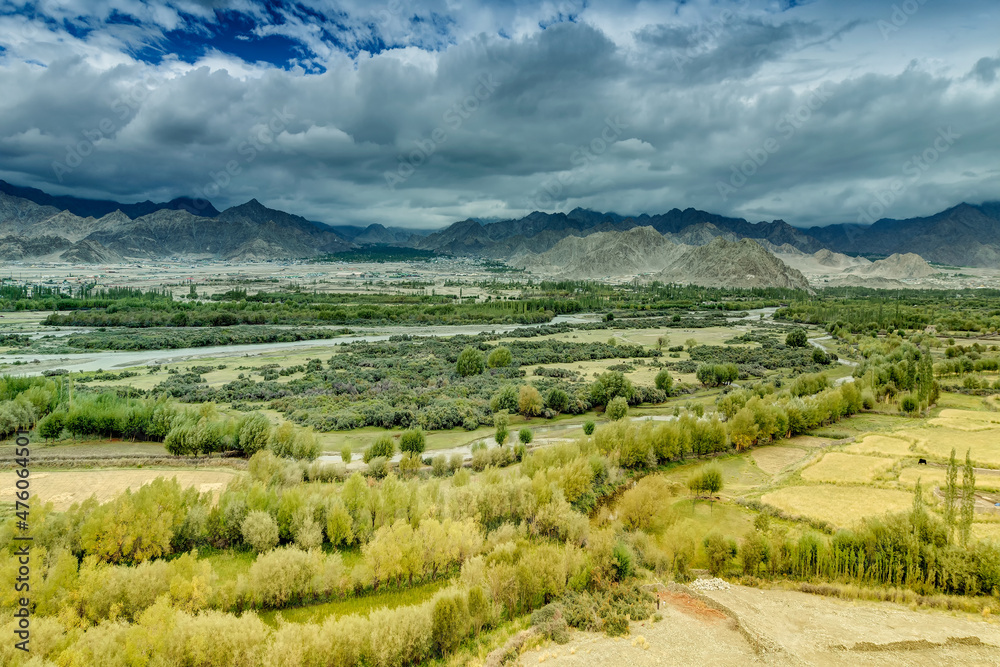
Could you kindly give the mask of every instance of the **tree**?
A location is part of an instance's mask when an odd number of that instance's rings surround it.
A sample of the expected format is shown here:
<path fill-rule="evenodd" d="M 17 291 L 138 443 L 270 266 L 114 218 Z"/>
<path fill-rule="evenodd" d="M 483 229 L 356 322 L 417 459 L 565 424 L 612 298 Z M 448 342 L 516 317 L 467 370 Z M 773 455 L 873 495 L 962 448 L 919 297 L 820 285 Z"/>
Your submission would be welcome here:
<path fill-rule="evenodd" d="M 623 396 L 617 396 L 608 403 L 606 409 L 606 416 L 613 421 L 618 421 L 624 419 L 628 413 L 628 403 Z"/>
<path fill-rule="evenodd" d="M 970 456 L 970 450 L 967 451 L 963 473 L 960 525 L 960 533 L 962 544 L 968 544 L 975 512 L 975 471 Z"/>
<path fill-rule="evenodd" d="M 47 415 L 39 421 L 36 427 L 39 435 L 47 440 L 55 440 L 62 434 L 64 427 L 63 419 L 65 414 L 61 412 L 54 412 Z"/>
<path fill-rule="evenodd" d="M 808 339 L 806 331 L 801 328 L 793 328 L 786 336 L 786 345 L 790 347 L 805 347 L 808 343 Z"/>
<path fill-rule="evenodd" d="M 814 347 L 812 354 L 812 359 L 814 363 L 822 365 L 827 365 L 831 362 L 830 358 L 825 351 L 818 347 Z"/>
<path fill-rule="evenodd" d="M 502 411 L 494 414 L 495 438 L 497 444 L 502 446 L 506 443 L 509 434 L 508 429 L 509 421 L 509 417 L 506 411 Z"/>
<path fill-rule="evenodd" d="M 620 396 L 628 402 L 633 401 L 635 390 L 630 380 L 618 371 L 608 371 L 600 375 L 595 379 L 590 388 L 591 401 L 594 405 L 605 406 L 613 399 Z"/>
<path fill-rule="evenodd" d="M 952 448 L 946 474 L 946 483 L 944 493 L 944 521 L 949 534 L 955 528 L 955 503 L 958 495 L 957 484 L 957 465 L 954 448 Z"/>
<path fill-rule="evenodd" d="M 498 346 L 489 353 L 486 363 L 489 368 L 501 368 L 510 366 L 512 362 L 512 355 L 509 349 L 503 346 Z"/>
<path fill-rule="evenodd" d="M 567 408 L 569 403 L 569 396 L 565 391 L 557 387 L 550 391 L 546 399 L 546 404 L 548 408 L 558 413 L 564 412 Z"/>
<path fill-rule="evenodd" d="M 754 418 L 753 413 L 749 409 L 744 407 L 737 412 L 727 423 L 727 428 L 730 440 L 737 451 L 743 451 L 748 449 L 756 443 L 759 431 L 759 428 Z"/>
<path fill-rule="evenodd" d="M 505 384 L 498 391 L 490 400 L 490 408 L 493 413 L 502 411 L 513 412 L 517 412 L 519 407 L 518 403 L 519 395 L 518 387 L 512 384 Z"/>
<path fill-rule="evenodd" d="M 662 369 L 656 374 L 654 382 L 655 386 L 669 395 L 671 391 L 673 383 L 673 379 L 667 369 Z"/>
<path fill-rule="evenodd" d="M 401 435 L 400 442 L 400 451 L 419 455 L 424 452 L 426 445 L 426 439 L 424 433 L 420 428 L 407 430 Z"/>
<path fill-rule="evenodd" d="M 255 550 L 260 553 L 270 550 L 277 545 L 279 537 L 279 529 L 276 521 L 268 512 L 258 510 L 249 512 L 242 525 L 241 532 L 245 542 Z"/>
<path fill-rule="evenodd" d="M 246 416 L 240 420 L 238 428 L 238 448 L 248 457 L 265 448 L 271 440 L 271 423 L 265 415 L 257 413 Z"/>
<path fill-rule="evenodd" d="M 595 430 L 596 426 L 593 421 L 587 420 L 583 425 L 583 430 L 585 435 L 589 436 L 593 434 Z"/>
<path fill-rule="evenodd" d="M 395 452 L 395 443 L 391 435 L 386 434 L 381 436 L 363 452 L 363 460 L 366 464 L 370 463 L 372 459 L 379 457 L 387 459 L 391 458 Z"/>
<path fill-rule="evenodd" d="M 449 654 L 457 648 L 465 631 L 465 615 L 461 606 L 456 598 L 456 594 L 442 594 L 434 603 L 432 610 L 431 636 L 433 644 L 438 654 L 444 656 Z"/>
<path fill-rule="evenodd" d="M 521 443 L 526 445 L 531 443 L 533 439 L 533 435 L 532 431 L 528 428 L 522 428 L 519 432 L 519 440 Z"/>
<path fill-rule="evenodd" d="M 348 545 L 352 543 L 354 539 L 353 523 L 352 518 L 343 501 L 338 497 L 334 497 L 327 510 L 326 519 L 326 530 L 327 538 L 333 546 Z"/>
<path fill-rule="evenodd" d="M 656 347 L 657 345 L 657 350 L 661 350 L 665 347 L 669 346 L 670 339 L 668 335 L 662 335 L 657 338 Z"/>
<path fill-rule="evenodd" d="M 689 338 L 685 340 L 685 345 L 689 351 L 698 344 L 696 339 L 692 338 Z"/>
<path fill-rule="evenodd" d="M 530 385 L 524 385 L 520 388 L 518 400 L 518 412 L 523 416 L 527 418 L 538 416 L 543 409 L 544 405 L 541 395 L 537 389 Z"/>
<path fill-rule="evenodd" d="M 463 377 L 467 377 L 480 374 L 483 372 L 485 365 L 484 355 L 481 351 L 471 346 L 466 346 L 459 355 L 456 364 L 456 370 L 459 375 Z"/>

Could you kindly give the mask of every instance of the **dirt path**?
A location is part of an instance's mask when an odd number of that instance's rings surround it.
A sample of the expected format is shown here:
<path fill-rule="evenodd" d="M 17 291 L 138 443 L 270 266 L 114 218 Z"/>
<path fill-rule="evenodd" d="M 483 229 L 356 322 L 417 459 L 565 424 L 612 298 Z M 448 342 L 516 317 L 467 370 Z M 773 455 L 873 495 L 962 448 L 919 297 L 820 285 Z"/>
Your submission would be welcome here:
<path fill-rule="evenodd" d="M 732 585 L 731 589 L 689 594 L 677 591 L 661 594 L 661 622 L 632 623 L 631 636 L 616 640 L 592 633 L 574 632 L 568 645 L 550 644 L 521 655 L 518 665 L 552 664 L 594 667 L 598 665 L 888 665 L 950 665 L 957 664 L 1000 665 L 1000 622 L 971 615 L 931 610 L 913 610 L 897 604 L 842 600 L 792 591 L 765 590 Z"/>

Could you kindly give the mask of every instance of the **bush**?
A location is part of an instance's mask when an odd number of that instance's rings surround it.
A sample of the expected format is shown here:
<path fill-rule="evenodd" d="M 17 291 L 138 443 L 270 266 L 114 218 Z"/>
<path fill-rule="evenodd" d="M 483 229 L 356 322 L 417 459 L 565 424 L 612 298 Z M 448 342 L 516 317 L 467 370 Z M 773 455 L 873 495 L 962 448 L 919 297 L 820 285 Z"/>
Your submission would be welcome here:
<path fill-rule="evenodd" d="M 673 379 L 667 369 L 662 369 L 657 374 L 654 381 L 656 388 L 665 392 L 669 395 L 672 389 Z"/>
<path fill-rule="evenodd" d="M 787 334 L 785 341 L 787 346 L 792 347 L 805 347 L 808 343 L 808 339 L 806 331 L 801 328 L 795 328 Z"/>
<path fill-rule="evenodd" d="M 38 422 L 37 427 L 37 431 L 40 436 L 47 440 L 54 440 L 60 437 L 64 429 L 64 413 L 60 412 L 54 412 L 47 415 Z"/>
<path fill-rule="evenodd" d="M 391 458 L 395 452 L 395 442 L 391 435 L 386 434 L 381 436 L 370 446 L 366 449 L 363 455 L 363 460 L 367 465 L 375 458 L 380 457 L 386 459 Z"/>
<path fill-rule="evenodd" d="M 238 428 L 238 448 L 248 457 L 265 448 L 271 440 L 271 424 L 267 417 L 259 413 L 244 416 L 240 421 Z"/>
<path fill-rule="evenodd" d="M 498 346 L 488 354 L 486 363 L 489 368 L 503 368 L 511 365 L 512 361 L 512 355 L 509 349 L 502 346 Z"/>
<path fill-rule="evenodd" d="M 519 441 L 526 445 L 531 443 L 533 439 L 533 433 L 530 429 L 526 428 L 522 428 L 519 432 Z"/>
<path fill-rule="evenodd" d="M 557 603 L 551 603 L 531 613 L 531 622 L 545 638 L 549 639 L 559 644 L 565 644 L 570 640 L 569 629 L 562 606 Z"/>
<path fill-rule="evenodd" d="M 518 412 L 525 417 L 534 417 L 539 415 L 542 411 L 544 404 L 541 396 L 539 392 L 535 387 L 528 385 L 524 385 L 519 389 L 518 406 Z"/>
<path fill-rule="evenodd" d="M 628 402 L 623 396 L 617 396 L 608 403 L 606 410 L 606 416 L 613 421 L 618 421 L 624 419 L 628 413 Z"/>
<path fill-rule="evenodd" d="M 352 459 L 352 449 L 350 445 L 346 444 L 341 448 L 341 455 L 342 461 L 345 465 L 350 463 Z"/>
<path fill-rule="evenodd" d="M 241 531 L 244 541 L 252 548 L 260 554 L 273 548 L 277 545 L 279 537 L 279 531 L 277 523 L 268 512 L 257 510 L 248 513 L 241 526 Z"/>
<path fill-rule="evenodd" d="M 458 453 L 454 453 L 449 457 L 448 464 L 449 469 L 453 474 L 461 469 L 464 463 L 464 455 Z"/>
<path fill-rule="evenodd" d="M 441 477 L 447 475 L 449 470 L 447 456 L 444 454 L 438 454 L 432 458 L 432 472 L 434 476 Z"/>
<path fill-rule="evenodd" d="M 485 360 L 482 352 L 471 346 L 466 346 L 459 355 L 456 364 L 456 370 L 459 375 L 463 377 L 468 377 L 481 374 L 485 367 Z"/>
<path fill-rule="evenodd" d="M 587 420 L 583 425 L 583 431 L 585 435 L 589 436 L 593 434 L 595 430 L 596 426 L 594 422 Z"/>
<path fill-rule="evenodd" d="M 514 413 L 518 411 L 519 405 L 519 392 L 517 386 L 510 384 L 506 384 L 500 388 L 498 392 L 490 399 L 490 408 L 491 412 L 496 413 L 503 411 L 510 413 Z"/>
<path fill-rule="evenodd" d="M 920 401 L 914 394 L 906 394 L 900 400 L 900 406 L 903 411 L 909 414 L 914 414 L 920 409 Z"/>
<path fill-rule="evenodd" d="M 388 473 L 388 460 L 384 457 L 379 456 L 373 458 L 368 461 L 369 473 L 373 478 L 380 479 L 386 477 Z"/>
<path fill-rule="evenodd" d="M 812 359 L 814 363 L 822 365 L 827 365 L 831 363 L 831 359 L 825 352 L 825 351 L 817 347 L 812 350 Z"/>
<path fill-rule="evenodd" d="M 549 393 L 546 399 L 546 406 L 555 412 L 560 413 L 565 411 L 569 403 L 569 396 L 565 391 L 557 387 L 552 389 Z"/>
<path fill-rule="evenodd" d="M 418 429 L 412 429 L 404 432 L 400 439 L 400 451 L 416 454 L 420 454 L 424 452 L 426 445 L 426 439 L 422 430 Z"/>
<path fill-rule="evenodd" d="M 635 395 L 635 390 L 630 380 L 618 371 L 608 371 L 597 377 L 590 387 L 590 394 L 591 402 L 595 405 L 606 405 L 616 397 L 622 397 L 629 403 Z"/>
<path fill-rule="evenodd" d="M 732 558 L 736 556 L 737 552 L 737 547 L 736 543 L 729 539 L 727 539 L 716 533 L 711 533 L 704 538 L 703 544 L 708 562 L 708 568 L 711 574 L 715 576 L 725 573 Z"/>
<path fill-rule="evenodd" d="M 466 632 L 466 615 L 457 593 L 440 595 L 434 603 L 432 610 L 431 636 L 435 651 L 442 656 L 450 654 L 457 648 Z"/>

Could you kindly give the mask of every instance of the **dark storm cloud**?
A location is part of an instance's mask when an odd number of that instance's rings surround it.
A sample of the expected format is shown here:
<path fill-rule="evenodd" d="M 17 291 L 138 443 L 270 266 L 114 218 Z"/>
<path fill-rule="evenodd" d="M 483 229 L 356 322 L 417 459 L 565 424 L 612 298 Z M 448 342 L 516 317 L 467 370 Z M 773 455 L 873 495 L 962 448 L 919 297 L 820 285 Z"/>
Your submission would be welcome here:
<path fill-rule="evenodd" d="M 945 8 L 924 4 L 886 36 L 878 21 L 894 21 L 892 4 L 818 2 L 771 11 L 769 3 L 674 3 L 593 2 L 505 3 L 453 9 L 446 2 L 404 3 L 391 0 L 381 5 L 317 4 L 309 10 L 265 12 L 255 4 L 225 3 L 225 9 L 255 17 L 258 32 L 294 39 L 302 66 L 208 48 L 194 59 L 165 57 L 154 62 L 135 57 L 130 40 L 114 30 L 94 27 L 99 10 L 63 3 L 61 18 L 90 26 L 76 32 L 0 10 L 0 178 L 57 192 L 135 200 L 203 194 L 221 207 L 252 199 L 331 223 L 439 225 L 470 216 L 520 216 L 539 206 L 563 210 L 578 206 L 636 214 L 689 206 L 756 219 L 782 218 L 803 225 L 851 220 L 948 126 L 961 136 L 895 200 L 887 214 L 897 217 L 930 213 L 963 200 L 996 199 L 994 166 L 1000 139 L 991 125 L 1000 101 L 994 35 L 999 24 L 992 4 L 968 2 Z M 211 32 L 217 3 L 127 4 L 139 19 L 131 29 L 154 40 L 188 25 Z M 359 48 L 377 42 L 383 45 L 369 54 Z"/>

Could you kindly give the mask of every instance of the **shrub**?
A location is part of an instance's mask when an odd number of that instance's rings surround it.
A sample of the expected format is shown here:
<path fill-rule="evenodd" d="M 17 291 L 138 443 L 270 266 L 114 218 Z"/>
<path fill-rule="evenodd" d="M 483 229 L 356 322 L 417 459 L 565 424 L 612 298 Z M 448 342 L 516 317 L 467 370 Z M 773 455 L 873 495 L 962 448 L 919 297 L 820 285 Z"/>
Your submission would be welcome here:
<path fill-rule="evenodd" d="M 405 452 L 401 457 L 399 463 L 399 469 L 401 473 L 415 473 L 423 464 L 419 454 L 411 452 Z"/>
<path fill-rule="evenodd" d="M 511 365 L 512 361 L 512 355 L 509 349 L 502 346 L 498 346 L 488 354 L 486 363 L 489 368 L 503 368 Z"/>
<path fill-rule="evenodd" d="M 517 412 L 519 405 L 519 392 L 517 386 L 510 384 L 506 384 L 500 388 L 498 392 L 490 399 L 490 406 L 491 412 L 496 413 L 503 411 L 511 413 Z"/>
<path fill-rule="evenodd" d="M 456 364 L 456 370 L 459 375 L 463 377 L 468 377 L 482 373 L 485 367 L 485 360 L 482 352 L 471 346 L 466 346 L 459 355 Z"/>
<path fill-rule="evenodd" d="M 352 449 L 350 445 L 346 444 L 341 448 L 340 452 L 342 461 L 345 465 L 350 463 L 352 459 Z"/>
<path fill-rule="evenodd" d="M 635 394 L 635 390 L 630 380 L 618 371 L 608 371 L 597 377 L 590 387 L 590 394 L 591 402 L 595 405 L 606 405 L 616 397 L 623 397 L 627 402 L 632 400 Z"/>
<path fill-rule="evenodd" d="M 64 426 L 63 421 L 64 417 L 64 413 L 60 412 L 54 412 L 47 415 L 38 422 L 37 427 L 38 434 L 46 440 L 54 440 L 59 438 L 63 432 Z"/>
<path fill-rule="evenodd" d="M 654 381 L 655 387 L 669 394 L 672 391 L 673 379 L 667 369 L 662 369 L 657 374 Z"/>
<path fill-rule="evenodd" d="M 368 461 L 369 473 L 373 478 L 380 479 L 385 477 L 388 473 L 388 461 L 385 457 L 379 456 L 373 458 Z"/>
<path fill-rule="evenodd" d="M 903 411 L 909 414 L 916 413 L 920 407 L 919 399 L 914 394 L 906 394 L 900 400 L 900 406 Z"/>
<path fill-rule="evenodd" d="M 531 417 L 538 416 L 541 412 L 544 406 L 542 398 L 539 392 L 535 387 L 528 385 L 524 385 L 519 389 L 518 406 L 518 412 L 525 417 Z"/>
<path fill-rule="evenodd" d="M 606 416 L 613 421 L 618 421 L 625 418 L 628 413 L 628 403 L 625 398 L 621 396 L 617 396 L 609 402 L 606 408 Z"/>
<path fill-rule="evenodd" d="M 593 434 L 595 430 L 596 426 L 594 422 L 587 420 L 583 425 L 583 430 L 585 435 L 589 436 Z"/>
<path fill-rule="evenodd" d="M 448 474 L 448 462 L 446 454 L 438 454 L 432 458 L 432 472 L 434 476 L 442 477 Z"/>
<path fill-rule="evenodd" d="M 569 629 L 562 606 L 557 603 L 551 603 L 531 613 L 531 622 L 545 638 L 549 639 L 559 644 L 565 644 L 570 640 Z"/>
<path fill-rule="evenodd" d="M 569 396 L 565 391 L 557 387 L 552 389 L 549 393 L 546 399 L 546 406 L 555 412 L 560 413 L 565 411 L 569 403 Z"/>
<path fill-rule="evenodd" d="M 238 448 L 248 457 L 265 448 L 271 440 L 271 423 L 265 415 L 259 413 L 255 413 L 246 416 L 241 419 L 238 426 Z"/>
<path fill-rule="evenodd" d="M 375 458 L 379 457 L 387 459 L 391 458 L 395 452 L 395 443 L 391 435 L 381 435 L 371 446 L 366 449 L 363 455 L 363 460 L 367 465 Z"/>
<path fill-rule="evenodd" d="M 277 545 L 279 537 L 279 531 L 277 523 L 269 513 L 261 510 L 256 510 L 250 512 L 243 521 L 241 530 L 244 541 L 257 552 L 264 552 L 273 548 Z"/>
<path fill-rule="evenodd" d="M 708 562 L 708 569 L 713 576 L 718 576 L 726 571 L 731 560 L 737 553 L 737 546 L 735 542 L 716 533 L 711 533 L 704 538 L 703 544 Z"/>
<path fill-rule="evenodd" d="M 453 474 L 461 469 L 464 463 L 464 456 L 459 453 L 454 453 L 449 457 L 448 464 L 449 469 Z"/>
<path fill-rule="evenodd" d="M 806 331 L 801 328 L 795 328 L 787 334 L 785 341 L 787 346 L 792 347 L 805 347 L 808 343 L 808 339 Z"/>
<path fill-rule="evenodd" d="M 426 444 L 426 439 L 422 429 L 412 429 L 404 432 L 400 439 L 400 451 L 416 454 L 421 454 L 425 450 Z"/>
<path fill-rule="evenodd" d="M 812 350 L 812 359 L 814 363 L 822 365 L 828 365 L 831 361 L 830 357 L 826 353 L 825 351 L 817 347 Z"/>
<path fill-rule="evenodd" d="M 452 653 L 458 646 L 466 631 L 466 615 L 457 593 L 442 595 L 435 600 L 432 610 L 431 636 L 435 651 L 443 656 Z"/>
<path fill-rule="evenodd" d="M 531 430 L 527 428 L 522 428 L 519 432 L 519 441 L 526 445 L 531 443 L 533 439 L 533 434 Z"/>

